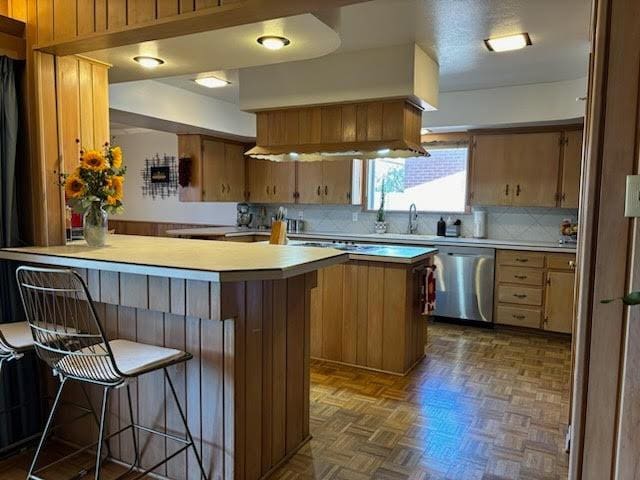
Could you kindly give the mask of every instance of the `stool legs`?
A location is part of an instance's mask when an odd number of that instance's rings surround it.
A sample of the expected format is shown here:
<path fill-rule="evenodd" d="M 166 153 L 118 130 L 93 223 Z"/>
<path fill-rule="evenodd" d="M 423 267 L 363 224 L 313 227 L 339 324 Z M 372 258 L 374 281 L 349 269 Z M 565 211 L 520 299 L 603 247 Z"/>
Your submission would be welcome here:
<path fill-rule="evenodd" d="M 102 453 L 102 446 L 105 441 L 106 418 L 108 406 L 108 399 L 111 388 L 105 386 L 103 394 L 101 415 L 99 425 L 99 433 L 96 456 L 95 480 L 100 480 L 101 473 Z"/>
<path fill-rule="evenodd" d="M 44 430 L 41 437 L 28 473 L 27 480 L 34 478 L 33 475 L 43 446 L 47 437 L 50 433 L 54 418 L 61 399 L 63 390 L 67 380 L 64 377 L 61 381 L 55 398 Z"/>
<path fill-rule="evenodd" d="M 169 384 L 172 395 L 177 406 L 178 411 L 183 422 L 189 443 L 193 450 L 201 472 L 203 479 L 207 480 L 207 476 L 200 456 L 197 449 L 188 425 L 187 420 L 175 390 L 174 386 L 167 369 L 163 369 L 168 384 Z"/>

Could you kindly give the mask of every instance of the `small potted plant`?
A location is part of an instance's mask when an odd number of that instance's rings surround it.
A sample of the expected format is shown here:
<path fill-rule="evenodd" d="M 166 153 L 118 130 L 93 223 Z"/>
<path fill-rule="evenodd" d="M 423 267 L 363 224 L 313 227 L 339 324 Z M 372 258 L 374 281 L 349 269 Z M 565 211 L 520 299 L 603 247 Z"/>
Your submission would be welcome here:
<path fill-rule="evenodd" d="M 64 173 L 60 175 L 60 185 L 64 187 L 66 200 L 73 210 L 83 215 L 84 220 L 83 229 L 85 241 L 89 246 L 100 247 L 105 245 L 108 231 L 108 213 L 117 214 L 123 212 L 123 185 L 126 168 L 122 165 L 123 157 L 120 147 L 114 147 L 106 143 L 102 150 L 81 150 L 78 166 L 70 173 Z"/>
<path fill-rule="evenodd" d="M 374 225 L 374 229 L 376 234 L 383 234 L 387 232 L 388 225 L 385 219 L 385 190 L 384 179 L 381 186 L 381 203 L 376 215 L 376 221 Z"/>

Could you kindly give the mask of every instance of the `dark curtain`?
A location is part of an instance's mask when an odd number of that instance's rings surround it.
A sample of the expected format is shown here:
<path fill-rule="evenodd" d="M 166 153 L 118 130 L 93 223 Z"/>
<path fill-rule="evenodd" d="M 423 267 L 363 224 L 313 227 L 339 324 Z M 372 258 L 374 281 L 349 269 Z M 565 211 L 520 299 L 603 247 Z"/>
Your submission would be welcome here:
<path fill-rule="evenodd" d="M 18 227 L 18 209 L 16 187 L 17 180 L 16 173 L 17 150 L 21 135 L 18 96 L 20 92 L 20 83 L 15 80 L 22 74 L 23 65 L 9 58 L 0 56 L 0 248 L 21 245 Z M 41 429 L 41 406 L 40 385 L 37 360 L 32 353 L 19 360 L 6 364 L 0 382 L 0 456 L 9 452 L 36 434 Z M 24 320 L 24 316 L 18 297 L 17 287 L 14 276 L 15 266 L 7 262 L 0 262 L 0 323 Z"/>

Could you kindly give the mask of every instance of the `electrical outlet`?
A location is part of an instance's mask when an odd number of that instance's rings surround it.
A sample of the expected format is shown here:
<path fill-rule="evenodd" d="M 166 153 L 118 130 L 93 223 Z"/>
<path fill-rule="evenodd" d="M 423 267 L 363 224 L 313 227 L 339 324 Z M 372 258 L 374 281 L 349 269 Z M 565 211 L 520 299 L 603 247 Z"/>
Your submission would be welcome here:
<path fill-rule="evenodd" d="M 626 189 L 625 212 L 625 217 L 640 217 L 640 175 L 627 175 Z"/>
<path fill-rule="evenodd" d="M 300 210 L 298 213 L 298 218 L 299 220 L 303 220 L 304 218 L 304 214 L 303 210 Z"/>
<path fill-rule="evenodd" d="M 358 212 L 352 212 L 352 220 L 353 222 L 357 222 L 358 220 Z"/>

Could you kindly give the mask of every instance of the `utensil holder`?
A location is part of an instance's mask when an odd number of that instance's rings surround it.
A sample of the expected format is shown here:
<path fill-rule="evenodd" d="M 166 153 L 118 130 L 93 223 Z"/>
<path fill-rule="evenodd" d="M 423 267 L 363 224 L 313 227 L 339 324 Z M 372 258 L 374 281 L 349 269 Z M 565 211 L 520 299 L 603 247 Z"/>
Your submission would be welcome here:
<path fill-rule="evenodd" d="M 287 221 L 272 221 L 272 227 L 270 239 L 269 243 L 276 245 L 285 245 L 288 243 L 287 234 Z"/>

